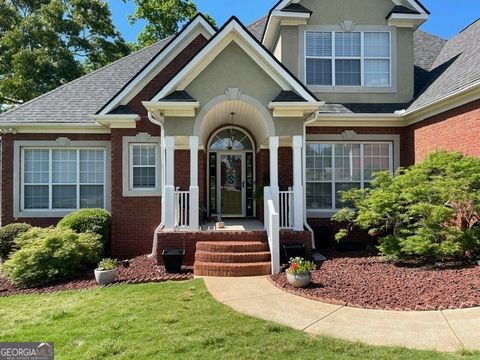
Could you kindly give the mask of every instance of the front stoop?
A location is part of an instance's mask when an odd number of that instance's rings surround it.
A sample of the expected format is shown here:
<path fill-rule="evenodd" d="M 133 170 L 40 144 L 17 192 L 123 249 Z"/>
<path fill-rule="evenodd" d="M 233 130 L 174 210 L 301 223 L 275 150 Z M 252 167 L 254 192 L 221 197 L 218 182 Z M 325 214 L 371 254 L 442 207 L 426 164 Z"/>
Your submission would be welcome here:
<path fill-rule="evenodd" d="M 252 276 L 267 275 L 271 273 L 270 251 L 267 242 L 263 241 L 221 241 L 219 242 L 198 242 L 196 248 L 194 270 L 194 275 L 201 276 L 234 277 Z"/>

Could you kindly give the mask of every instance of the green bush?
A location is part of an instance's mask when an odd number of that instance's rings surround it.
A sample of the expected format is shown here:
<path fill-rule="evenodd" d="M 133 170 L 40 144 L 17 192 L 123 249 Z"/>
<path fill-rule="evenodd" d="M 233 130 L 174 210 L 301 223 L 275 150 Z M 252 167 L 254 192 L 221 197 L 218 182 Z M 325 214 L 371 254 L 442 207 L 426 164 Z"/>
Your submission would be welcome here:
<path fill-rule="evenodd" d="M 369 231 L 370 235 L 379 237 L 380 244 L 378 248 L 381 254 L 390 259 L 397 261 L 416 261 L 429 262 L 446 261 L 471 258 L 473 253 L 480 248 L 480 229 L 477 225 L 480 212 L 480 159 L 466 156 L 459 153 L 450 153 L 442 151 L 430 154 L 423 162 L 406 169 L 399 170 L 394 177 L 387 172 L 377 174 L 370 188 L 365 190 L 353 190 L 342 193 L 342 199 L 353 205 L 351 209 L 342 209 L 334 216 L 334 220 L 348 224 L 337 235 L 337 240 L 341 240 L 350 230 L 356 226 Z"/>
<path fill-rule="evenodd" d="M 42 285 L 57 281 L 70 279 L 78 275 L 84 270 L 96 264 L 100 258 L 102 250 L 102 246 L 99 235 L 91 233 L 77 233 L 70 228 L 33 228 L 17 237 L 16 242 L 20 248 L 2 265 L 2 271 L 12 283 L 22 287 L 26 287 Z"/>
<path fill-rule="evenodd" d="M 28 224 L 22 223 L 13 223 L 0 228 L 0 259 L 6 259 L 11 252 L 16 249 L 16 245 L 14 241 L 17 236 L 29 230 L 32 227 Z"/>
<path fill-rule="evenodd" d="M 117 259 L 107 258 L 103 258 L 98 265 L 97 269 L 100 270 L 112 270 L 117 269 L 118 265 L 118 261 Z"/>
<path fill-rule="evenodd" d="M 79 233 L 92 232 L 101 236 L 101 240 L 105 247 L 108 245 L 110 239 L 111 219 L 111 214 L 107 211 L 103 209 L 83 209 L 66 215 L 58 224 L 58 227 L 63 228 L 69 228 Z"/>

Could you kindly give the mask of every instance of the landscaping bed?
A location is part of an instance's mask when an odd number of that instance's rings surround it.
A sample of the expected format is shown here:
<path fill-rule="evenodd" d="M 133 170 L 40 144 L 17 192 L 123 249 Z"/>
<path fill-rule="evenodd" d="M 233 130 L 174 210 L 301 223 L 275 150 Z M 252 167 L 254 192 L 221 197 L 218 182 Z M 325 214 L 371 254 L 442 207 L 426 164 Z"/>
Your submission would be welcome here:
<path fill-rule="evenodd" d="M 312 272 L 312 283 L 306 289 L 297 289 L 288 284 L 285 272 L 271 277 L 276 286 L 296 295 L 323 302 L 370 309 L 380 309 L 406 311 L 415 310 L 420 311 L 464 308 L 480 306 L 480 266 L 462 267 L 404 267 L 395 265 L 378 256 L 374 256 L 363 253 L 344 253 L 333 252 L 326 254 L 328 259 L 320 269 Z"/>
<path fill-rule="evenodd" d="M 175 281 L 188 280 L 193 278 L 193 267 L 183 267 L 181 274 L 168 274 L 163 266 L 157 266 L 155 259 L 149 260 L 144 256 L 140 256 L 130 260 L 130 265 L 127 269 L 120 264 L 118 270 L 118 275 L 115 283 L 143 283 L 154 282 Z M 15 286 L 5 278 L 0 275 L 0 297 L 18 294 L 47 293 L 56 291 L 77 290 L 87 289 L 98 286 L 94 280 L 93 268 L 74 280 L 37 287 L 23 289 Z"/>

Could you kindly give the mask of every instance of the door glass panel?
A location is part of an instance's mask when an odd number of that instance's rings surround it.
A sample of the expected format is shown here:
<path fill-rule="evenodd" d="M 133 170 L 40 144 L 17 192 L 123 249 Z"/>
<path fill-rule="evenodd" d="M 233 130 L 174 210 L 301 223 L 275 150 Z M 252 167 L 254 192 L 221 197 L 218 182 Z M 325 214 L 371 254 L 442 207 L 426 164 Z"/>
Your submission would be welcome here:
<path fill-rule="evenodd" d="M 220 155 L 220 164 L 221 170 L 220 179 L 221 205 L 222 215 L 242 215 L 242 191 L 243 193 L 242 184 L 242 155 Z"/>

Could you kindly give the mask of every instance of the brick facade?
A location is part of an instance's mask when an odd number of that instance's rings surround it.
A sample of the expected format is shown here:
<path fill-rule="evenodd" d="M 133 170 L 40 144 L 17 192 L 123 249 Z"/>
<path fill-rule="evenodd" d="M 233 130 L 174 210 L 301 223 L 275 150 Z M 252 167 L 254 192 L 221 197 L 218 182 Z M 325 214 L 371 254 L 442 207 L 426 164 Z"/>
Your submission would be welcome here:
<path fill-rule="evenodd" d="M 437 150 L 460 151 L 467 155 L 476 156 L 480 156 L 480 146 L 479 142 L 480 136 L 480 99 L 437 115 L 407 127 L 405 131 L 411 142 L 408 147 L 413 151 L 412 157 L 415 162 L 419 162 L 432 151 Z"/>

